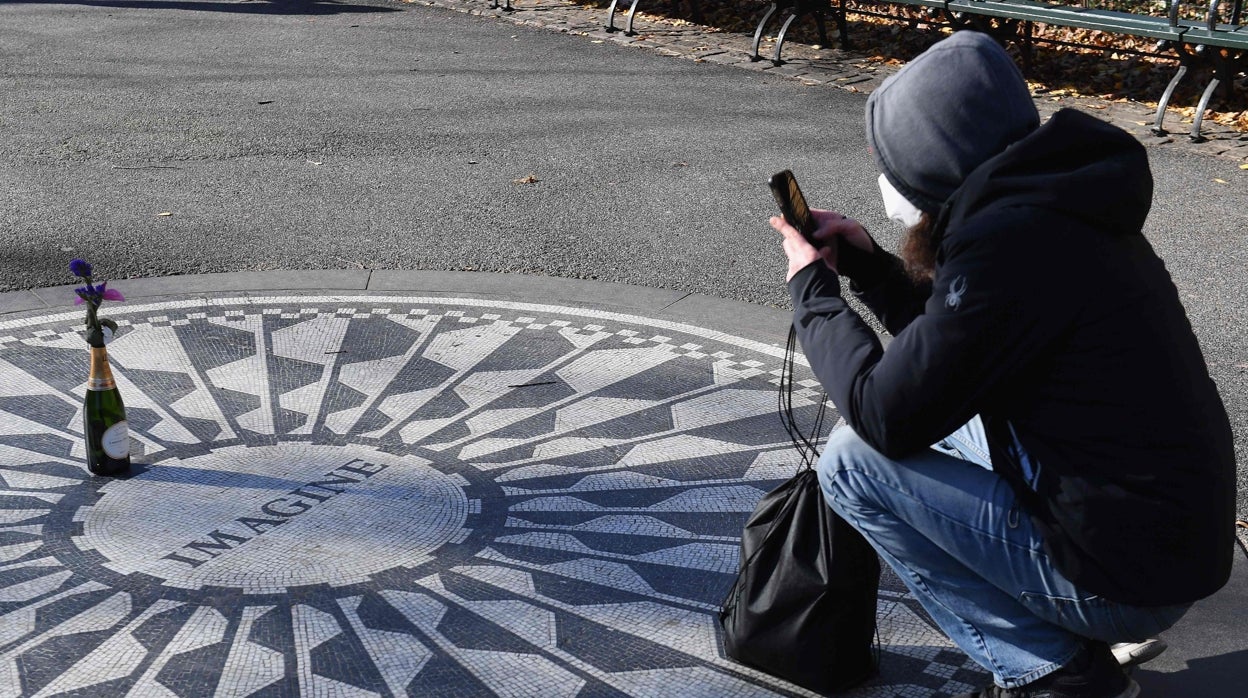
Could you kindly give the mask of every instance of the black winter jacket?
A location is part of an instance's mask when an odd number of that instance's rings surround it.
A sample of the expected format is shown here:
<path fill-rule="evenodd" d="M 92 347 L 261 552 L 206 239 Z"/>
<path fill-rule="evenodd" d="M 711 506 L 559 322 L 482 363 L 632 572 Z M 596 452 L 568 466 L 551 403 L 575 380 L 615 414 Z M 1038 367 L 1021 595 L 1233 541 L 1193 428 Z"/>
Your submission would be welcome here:
<path fill-rule="evenodd" d="M 930 286 L 910 283 L 896 257 L 882 251 L 843 260 L 842 271 L 855 281 L 855 291 L 895 338 L 885 352 L 874 332 L 844 303 L 837 275 L 820 262 L 802 269 L 790 282 L 798 337 L 810 364 L 843 417 L 866 442 L 897 459 L 927 448 L 979 413 L 984 418 L 995 470 L 1008 480 L 1045 539 L 1047 551 L 1057 568 L 1080 588 L 1121 603 L 1152 607 L 1192 601 L 1213 593 L 1228 581 L 1232 564 L 1236 466 L 1228 418 L 1170 276 L 1140 231 L 1151 204 L 1152 181 L 1144 148 L 1129 134 L 1080 112 L 1065 110 L 1008 150 L 976 169 L 946 204 L 936 221 L 939 249 L 935 279 Z M 1031 488 L 1007 450 L 1011 427 L 1040 470 Z"/>

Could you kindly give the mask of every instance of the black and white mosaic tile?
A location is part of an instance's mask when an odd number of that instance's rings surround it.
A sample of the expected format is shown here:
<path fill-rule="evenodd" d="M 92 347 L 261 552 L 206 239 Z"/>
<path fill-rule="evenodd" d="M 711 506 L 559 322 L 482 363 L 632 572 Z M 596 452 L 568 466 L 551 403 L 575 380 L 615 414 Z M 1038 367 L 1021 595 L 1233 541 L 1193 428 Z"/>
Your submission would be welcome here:
<path fill-rule="evenodd" d="M 108 308 L 121 327 L 108 350 L 130 421 L 134 467 L 128 478 L 94 478 L 85 471 L 80 414 L 88 357 L 79 312 L 0 321 L 0 698 L 57 696 L 717 696 L 810 695 L 803 690 L 728 660 L 722 652 L 715 614 L 736 573 L 740 528 L 760 496 L 796 471 L 797 461 L 776 411 L 780 349 L 696 327 L 584 309 L 466 299 L 348 296 L 202 299 Z M 966 690 L 984 676 L 938 632 L 896 580 L 886 576 L 879 609 L 884 674 L 851 695 L 928 697 Z M 809 424 L 822 393 L 807 375 L 793 400 Z"/>

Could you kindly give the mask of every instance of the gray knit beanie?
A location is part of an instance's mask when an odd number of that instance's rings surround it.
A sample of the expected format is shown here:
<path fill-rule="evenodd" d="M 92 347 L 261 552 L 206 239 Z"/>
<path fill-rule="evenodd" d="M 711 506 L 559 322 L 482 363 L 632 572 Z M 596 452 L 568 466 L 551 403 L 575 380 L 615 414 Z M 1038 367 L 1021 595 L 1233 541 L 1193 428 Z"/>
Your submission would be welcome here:
<path fill-rule="evenodd" d="M 902 195 L 923 211 L 935 214 L 974 169 L 1039 127 L 1039 115 L 1022 74 L 1003 48 L 987 35 L 972 31 L 958 31 L 921 54 L 888 79 L 868 97 L 866 109 L 866 136 L 881 172 Z"/>

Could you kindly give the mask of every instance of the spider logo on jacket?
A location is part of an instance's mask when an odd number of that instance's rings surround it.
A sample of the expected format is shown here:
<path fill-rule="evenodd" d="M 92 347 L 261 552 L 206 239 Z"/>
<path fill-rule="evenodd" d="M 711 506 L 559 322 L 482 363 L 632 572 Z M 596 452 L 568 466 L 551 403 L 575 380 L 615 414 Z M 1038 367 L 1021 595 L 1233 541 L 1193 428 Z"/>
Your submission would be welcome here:
<path fill-rule="evenodd" d="M 962 301 L 962 297 L 965 293 L 969 284 L 964 276 L 957 276 L 950 285 L 950 289 L 945 299 L 945 304 L 947 308 L 955 311 L 959 309 Z"/>

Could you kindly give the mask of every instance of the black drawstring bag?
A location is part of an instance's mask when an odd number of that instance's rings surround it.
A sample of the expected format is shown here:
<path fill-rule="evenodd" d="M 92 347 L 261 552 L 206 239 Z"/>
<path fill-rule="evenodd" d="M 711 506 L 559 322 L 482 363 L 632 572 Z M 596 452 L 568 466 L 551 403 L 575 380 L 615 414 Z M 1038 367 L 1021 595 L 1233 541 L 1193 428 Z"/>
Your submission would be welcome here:
<path fill-rule="evenodd" d="M 804 461 L 797 475 L 763 497 L 748 520 L 742 533 L 739 575 L 719 612 L 727 657 L 820 693 L 844 690 L 873 676 L 879 660 L 874 644 L 880 564 L 876 554 L 864 537 L 826 506 L 812 463 L 817 455 L 814 444 L 793 429 L 791 398 L 791 355 L 794 339 L 791 332 L 785 365 L 790 381 L 781 383 L 781 412 Z M 824 412 L 821 405 L 816 422 L 816 433 Z"/>

